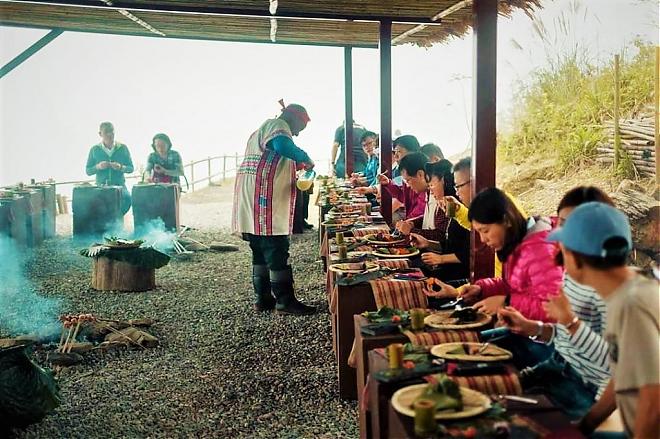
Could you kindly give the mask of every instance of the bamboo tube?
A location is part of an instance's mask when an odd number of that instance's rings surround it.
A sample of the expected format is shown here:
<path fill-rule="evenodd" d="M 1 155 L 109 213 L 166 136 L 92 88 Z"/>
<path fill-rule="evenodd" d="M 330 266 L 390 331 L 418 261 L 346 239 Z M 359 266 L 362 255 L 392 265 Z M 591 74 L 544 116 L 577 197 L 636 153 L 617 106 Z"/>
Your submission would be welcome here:
<path fill-rule="evenodd" d="M 435 403 L 429 399 L 418 399 L 413 405 L 415 415 L 414 418 L 414 430 L 416 437 L 426 437 L 435 433 L 437 427 L 435 419 Z"/>

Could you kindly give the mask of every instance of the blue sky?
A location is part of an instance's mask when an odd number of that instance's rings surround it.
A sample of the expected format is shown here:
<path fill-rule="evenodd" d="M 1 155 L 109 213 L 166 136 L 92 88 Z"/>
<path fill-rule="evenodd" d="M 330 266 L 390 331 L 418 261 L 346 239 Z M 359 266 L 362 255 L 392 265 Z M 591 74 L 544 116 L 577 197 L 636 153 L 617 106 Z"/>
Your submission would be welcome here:
<path fill-rule="evenodd" d="M 83 178 L 87 150 L 98 141 L 98 123 L 106 119 L 114 122 L 118 139 L 128 144 L 136 164 L 145 164 L 152 136 L 159 131 L 169 134 L 185 161 L 243 151 L 247 137 L 265 119 L 278 113 L 278 98 L 306 105 L 313 121 L 297 140 L 323 168 L 329 158 L 333 132 L 343 119 L 343 51 L 339 48 L 230 43 L 117 36 L 66 32 L 0 81 L 0 185 L 51 177 L 60 180 Z M 557 0 L 544 2 L 545 8 L 536 14 L 550 34 L 550 43 L 544 43 L 535 31 L 531 20 L 521 12 L 498 22 L 498 113 L 504 117 L 510 109 L 516 83 L 528 80 L 530 72 L 547 64 L 548 57 L 577 44 L 584 46 L 595 59 L 606 59 L 638 38 L 658 42 L 658 2 L 638 0 Z M 470 143 L 472 87 L 472 39 L 470 35 L 427 49 L 410 46 L 393 47 L 393 128 L 418 136 L 421 142 L 436 142 L 449 156 L 464 150 Z M 354 52 L 354 114 L 357 121 L 378 132 L 379 102 L 378 51 L 358 48 Z M 41 36 L 46 31 L 0 27 L 0 61 L 5 63 Z M 569 34 L 558 29 L 558 18 L 562 14 L 569 20 Z"/>

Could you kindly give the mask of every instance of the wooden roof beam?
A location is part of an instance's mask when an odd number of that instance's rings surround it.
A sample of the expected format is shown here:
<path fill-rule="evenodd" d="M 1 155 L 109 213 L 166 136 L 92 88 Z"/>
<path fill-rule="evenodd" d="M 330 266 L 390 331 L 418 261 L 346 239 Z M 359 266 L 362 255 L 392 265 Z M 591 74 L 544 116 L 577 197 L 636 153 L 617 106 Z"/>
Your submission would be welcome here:
<path fill-rule="evenodd" d="M 92 4 L 88 1 L 78 0 L 9 0 L 13 3 L 43 4 L 54 6 L 71 6 L 98 9 L 122 9 L 134 12 L 156 12 L 176 14 L 188 14 L 266 18 L 273 17 L 268 8 L 262 9 L 251 9 L 231 8 L 218 6 L 198 7 L 180 5 L 160 4 L 156 5 L 146 4 L 137 5 L 131 1 L 111 0 L 97 4 Z M 276 18 L 291 19 L 302 19 L 332 21 L 360 21 L 379 22 L 383 20 L 389 20 L 395 23 L 416 25 L 423 24 L 430 26 L 440 24 L 438 20 L 426 17 L 387 17 L 365 14 L 339 14 L 296 12 L 291 11 L 286 13 L 276 14 Z"/>
<path fill-rule="evenodd" d="M 442 19 L 463 8 L 471 5 L 473 0 L 463 0 L 444 10 L 435 15 L 431 20 L 434 24 L 440 24 Z M 413 28 L 396 37 L 392 41 L 392 46 L 398 43 L 426 28 L 429 24 L 421 24 Z"/>

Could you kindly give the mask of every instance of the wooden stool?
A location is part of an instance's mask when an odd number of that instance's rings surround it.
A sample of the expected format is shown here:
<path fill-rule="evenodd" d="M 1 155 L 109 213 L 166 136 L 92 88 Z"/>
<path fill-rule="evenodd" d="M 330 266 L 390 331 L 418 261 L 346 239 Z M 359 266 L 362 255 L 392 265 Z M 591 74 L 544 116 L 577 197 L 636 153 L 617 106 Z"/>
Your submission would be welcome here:
<path fill-rule="evenodd" d="M 92 288 L 103 291 L 115 290 L 118 291 L 147 291 L 155 288 L 155 269 L 145 268 L 127 263 L 128 262 L 114 260 L 103 256 L 93 258 Z"/>

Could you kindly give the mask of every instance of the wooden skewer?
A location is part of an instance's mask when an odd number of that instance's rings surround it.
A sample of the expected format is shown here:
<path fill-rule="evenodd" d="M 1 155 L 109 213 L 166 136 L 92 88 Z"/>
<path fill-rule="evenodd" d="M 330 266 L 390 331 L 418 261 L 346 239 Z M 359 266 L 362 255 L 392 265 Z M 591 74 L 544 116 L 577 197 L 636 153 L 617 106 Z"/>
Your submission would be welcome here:
<path fill-rule="evenodd" d="M 66 328 L 63 327 L 62 330 L 60 340 L 58 344 L 58 351 L 61 349 L 63 341 L 64 341 L 65 336 Z"/>
<path fill-rule="evenodd" d="M 67 345 L 69 341 L 69 339 L 72 333 L 72 329 L 73 329 L 71 326 L 67 329 L 69 329 L 69 331 L 67 335 L 66 340 L 63 346 L 60 346 L 59 352 L 64 353 L 64 349 Z"/>
<path fill-rule="evenodd" d="M 81 319 L 79 318 L 71 339 L 71 340 L 65 350 L 66 353 L 70 353 L 72 348 L 72 345 L 75 341 L 80 327 L 81 321 Z"/>

